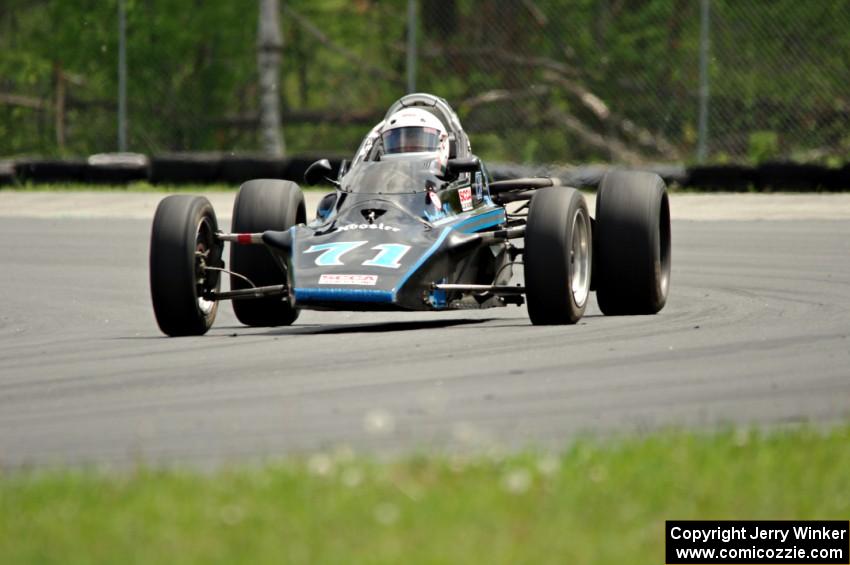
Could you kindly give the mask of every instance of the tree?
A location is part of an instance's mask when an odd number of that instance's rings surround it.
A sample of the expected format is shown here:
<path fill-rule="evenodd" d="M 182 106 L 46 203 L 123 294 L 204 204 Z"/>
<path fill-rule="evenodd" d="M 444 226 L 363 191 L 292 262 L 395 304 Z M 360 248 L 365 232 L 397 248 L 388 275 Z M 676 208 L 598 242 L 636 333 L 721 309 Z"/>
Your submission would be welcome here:
<path fill-rule="evenodd" d="M 273 156 L 283 156 L 285 148 L 281 127 L 281 123 L 279 103 L 280 97 L 279 87 L 280 83 L 279 76 L 281 54 L 283 45 L 279 19 L 279 5 L 278 0 L 260 0 L 258 35 L 259 109 L 261 146 L 263 151 Z"/>

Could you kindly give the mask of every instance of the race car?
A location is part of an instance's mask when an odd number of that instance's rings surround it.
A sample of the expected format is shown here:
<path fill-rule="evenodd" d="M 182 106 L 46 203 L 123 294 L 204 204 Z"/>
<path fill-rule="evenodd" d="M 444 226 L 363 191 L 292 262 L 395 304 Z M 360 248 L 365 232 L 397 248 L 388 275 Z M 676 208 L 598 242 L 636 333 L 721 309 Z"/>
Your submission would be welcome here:
<path fill-rule="evenodd" d="M 161 331 L 170 336 L 202 335 L 210 329 L 220 301 L 231 300 L 237 320 L 248 326 L 284 326 L 294 323 L 302 309 L 372 311 L 438 311 L 526 304 L 531 324 L 574 324 L 583 316 L 592 290 L 605 315 L 655 314 L 664 307 L 669 292 L 671 263 L 670 210 L 664 181 L 652 172 L 609 171 L 598 186 L 595 218 L 591 218 L 583 193 L 551 178 L 528 178 L 492 181 L 484 164 L 472 153 L 470 143 L 455 112 L 443 98 L 421 93 L 404 96 L 390 107 L 384 119 L 368 133 L 350 163 L 344 161 L 335 177 L 328 159 L 314 162 L 305 173 L 306 184 L 330 183 L 336 189 L 321 200 L 314 218 L 308 222 L 303 193 L 295 182 L 274 179 L 252 180 L 242 184 L 235 199 L 230 232 L 221 231 L 210 202 L 202 196 L 172 195 L 159 202 L 153 222 L 150 251 L 150 285 L 155 316 Z M 230 275 L 230 290 L 220 290 L 222 274 Z M 230 245 L 229 265 L 224 264 L 225 243 Z M 520 265 L 523 283 L 512 282 Z"/>

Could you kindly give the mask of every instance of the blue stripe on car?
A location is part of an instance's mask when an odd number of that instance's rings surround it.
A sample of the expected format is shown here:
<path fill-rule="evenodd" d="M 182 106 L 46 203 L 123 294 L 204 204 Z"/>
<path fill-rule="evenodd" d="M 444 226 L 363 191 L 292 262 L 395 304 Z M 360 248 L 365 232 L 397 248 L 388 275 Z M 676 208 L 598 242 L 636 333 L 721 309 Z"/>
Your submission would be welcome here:
<path fill-rule="evenodd" d="M 431 223 L 436 226 L 450 225 L 455 229 L 462 225 L 488 217 L 494 214 L 499 214 L 504 216 L 504 210 L 499 208 L 500 209 L 493 209 L 480 213 L 476 213 L 477 210 L 459 215 L 455 216 L 450 216 Z"/>
<path fill-rule="evenodd" d="M 475 233 L 487 228 L 497 226 L 504 222 L 503 218 L 498 220 L 487 223 L 474 226 L 473 227 L 463 231 L 463 233 Z"/>
<path fill-rule="evenodd" d="M 296 303 L 301 302 L 358 302 L 381 303 L 389 303 L 393 301 L 394 296 L 391 291 L 381 290 L 351 289 L 339 288 L 296 288 L 294 291 Z"/>
<path fill-rule="evenodd" d="M 504 222 L 505 218 L 504 211 L 501 209 L 497 209 L 468 218 L 453 225 L 452 229 L 458 230 L 464 233 L 471 233 L 478 231 L 484 227 L 489 227 Z M 494 220 L 489 223 L 471 226 L 465 229 L 460 228 L 483 220 Z M 497 216 L 499 220 L 495 220 Z"/>
<path fill-rule="evenodd" d="M 439 248 L 452 230 L 458 230 L 464 233 L 473 233 L 487 227 L 491 227 L 503 223 L 506 219 L 505 214 L 503 209 L 497 209 L 465 219 L 451 226 L 444 228 L 437 240 L 404 275 L 392 291 L 394 299 L 398 291 L 409 279 Z M 464 230 L 459 230 L 462 226 L 493 217 L 498 214 L 499 218 L 490 222 L 473 226 Z"/>
<path fill-rule="evenodd" d="M 452 228 L 448 227 L 443 229 L 443 230 L 438 238 L 434 243 L 404 275 L 392 291 L 393 296 L 394 298 L 399 288 L 401 288 L 407 281 L 433 254 L 442 244 L 443 242 L 452 230 Z"/>

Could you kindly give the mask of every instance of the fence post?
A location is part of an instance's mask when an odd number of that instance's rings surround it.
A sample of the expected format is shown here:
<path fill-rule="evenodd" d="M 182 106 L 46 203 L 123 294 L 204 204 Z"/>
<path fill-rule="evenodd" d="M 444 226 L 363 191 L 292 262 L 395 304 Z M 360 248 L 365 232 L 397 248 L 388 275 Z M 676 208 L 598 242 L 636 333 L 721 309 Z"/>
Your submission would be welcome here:
<path fill-rule="evenodd" d="M 701 0 L 700 35 L 699 68 L 699 106 L 698 129 L 697 160 L 700 164 L 706 160 L 708 151 L 708 123 L 709 101 L 709 77 L 708 73 L 710 40 L 710 0 Z"/>
<path fill-rule="evenodd" d="M 407 60 L 406 64 L 407 68 L 407 92 L 411 93 L 416 91 L 417 59 L 417 9 L 416 0 L 408 0 L 407 20 Z"/>
<path fill-rule="evenodd" d="M 60 153 L 63 153 L 65 149 L 65 126 L 66 104 L 66 80 L 61 63 L 57 62 L 54 65 L 54 76 L 55 88 L 54 111 L 55 131 L 57 147 Z"/>
<path fill-rule="evenodd" d="M 126 18 L 124 0 L 118 0 L 119 38 L 118 84 L 118 150 L 121 152 L 127 152 L 127 73 L 126 50 Z"/>

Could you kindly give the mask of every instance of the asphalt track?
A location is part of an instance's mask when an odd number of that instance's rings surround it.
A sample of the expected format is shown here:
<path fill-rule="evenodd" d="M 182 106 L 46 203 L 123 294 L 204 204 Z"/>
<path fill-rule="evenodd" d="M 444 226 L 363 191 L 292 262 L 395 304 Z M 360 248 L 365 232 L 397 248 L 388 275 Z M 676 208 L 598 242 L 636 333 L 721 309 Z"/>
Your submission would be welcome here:
<path fill-rule="evenodd" d="M 150 219 L 61 217 L 0 207 L 0 466 L 59 464 L 214 464 L 341 448 L 373 453 L 396 453 L 431 449 L 467 451 L 534 446 L 556 449 L 578 435 L 641 432 L 667 426 L 709 428 L 734 423 L 766 425 L 843 420 L 850 415 L 850 225 L 846 219 L 699 221 L 677 219 L 677 199 L 673 199 L 673 290 L 667 307 L 657 316 L 607 318 L 598 313 L 593 297 L 585 319 L 574 327 L 531 327 L 524 307 L 434 314 L 306 312 L 289 328 L 247 328 L 239 325 L 225 304 L 212 331 L 205 337 L 172 339 L 160 336 L 150 306 L 147 265 Z M 843 219 L 850 207 L 830 216 Z"/>

